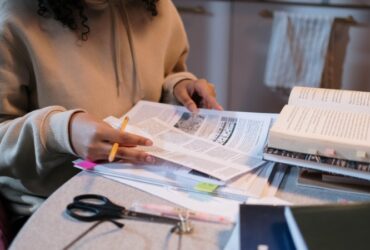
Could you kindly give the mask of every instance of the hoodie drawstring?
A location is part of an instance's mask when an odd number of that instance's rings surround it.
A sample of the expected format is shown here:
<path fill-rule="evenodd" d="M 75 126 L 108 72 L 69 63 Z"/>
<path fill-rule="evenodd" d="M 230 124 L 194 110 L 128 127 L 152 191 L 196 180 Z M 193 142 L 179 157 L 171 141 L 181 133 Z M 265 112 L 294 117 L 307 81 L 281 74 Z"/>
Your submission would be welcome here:
<path fill-rule="evenodd" d="M 126 2 L 123 0 L 114 1 L 110 0 L 84 0 L 87 6 L 92 9 L 99 10 L 103 10 L 109 6 L 111 12 L 112 20 L 113 43 L 114 49 L 114 63 L 116 78 L 116 84 L 117 94 L 119 97 L 120 91 L 120 87 L 123 83 L 122 61 L 121 58 L 121 48 L 120 31 L 118 27 L 119 14 L 122 18 L 123 22 L 126 29 L 130 51 L 133 68 L 133 79 L 134 92 L 132 96 L 132 100 L 133 104 L 135 104 L 144 97 L 144 93 L 142 87 L 138 71 L 138 66 L 136 58 L 134 44 L 133 40 L 132 33 L 129 21 L 129 17 L 123 2 Z M 117 4 L 122 14 L 117 13 L 115 8 L 115 4 Z"/>
<path fill-rule="evenodd" d="M 117 27 L 117 22 L 116 11 L 114 10 L 114 6 L 110 5 L 112 20 L 112 31 L 113 35 L 114 57 L 114 63 L 116 79 L 116 82 L 117 96 L 121 95 L 120 94 L 120 87 L 123 83 L 123 82 L 122 75 L 123 77 L 121 58 L 121 47 L 120 43 L 119 34 L 116 34 L 120 31 Z"/>
<path fill-rule="evenodd" d="M 123 15 L 123 19 L 126 29 L 126 33 L 127 33 L 130 50 L 134 73 L 133 80 L 135 88 L 135 93 L 133 101 L 135 105 L 139 100 L 143 99 L 144 95 L 139 74 L 138 65 L 136 58 L 135 49 L 132 34 L 131 27 L 129 21 L 128 12 L 127 14 L 126 8 L 123 7 L 122 10 Z"/>

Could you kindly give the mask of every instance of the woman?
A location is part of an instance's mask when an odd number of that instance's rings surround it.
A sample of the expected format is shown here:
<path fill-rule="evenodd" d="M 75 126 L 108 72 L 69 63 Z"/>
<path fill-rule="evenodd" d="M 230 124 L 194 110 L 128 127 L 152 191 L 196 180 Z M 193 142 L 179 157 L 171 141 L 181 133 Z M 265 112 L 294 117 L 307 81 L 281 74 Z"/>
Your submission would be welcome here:
<path fill-rule="evenodd" d="M 0 61 L 0 189 L 2 194 L 13 205 L 12 209 L 19 214 L 30 214 L 38 207 L 41 201 L 75 173 L 71 162 L 78 157 L 95 160 L 106 160 L 113 143 L 120 142 L 120 148 L 117 154 L 117 158 L 135 162 L 153 162 L 153 158 L 147 154 L 132 147 L 136 145 L 152 145 L 151 140 L 128 133 L 119 133 L 101 120 L 110 115 L 119 117 L 126 112 L 138 101 L 142 99 L 153 101 L 179 101 L 191 111 L 197 111 L 197 106 L 191 98 L 194 95 L 201 96 L 203 107 L 221 109 L 215 98 L 213 87 L 204 80 L 198 80 L 190 73 L 186 71 L 185 61 L 188 51 L 188 46 L 183 26 L 174 6 L 170 0 L 34 0 L 1 0 Z"/>

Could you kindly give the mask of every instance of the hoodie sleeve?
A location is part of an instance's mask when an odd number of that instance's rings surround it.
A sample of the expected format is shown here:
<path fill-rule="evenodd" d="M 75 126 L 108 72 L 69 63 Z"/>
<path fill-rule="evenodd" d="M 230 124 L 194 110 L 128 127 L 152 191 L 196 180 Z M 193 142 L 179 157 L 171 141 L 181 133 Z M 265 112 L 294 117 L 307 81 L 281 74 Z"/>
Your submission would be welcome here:
<path fill-rule="evenodd" d="M 169 10 L 168 10 L 171 14 L 172 31 L 172 35 L 170 41 L 168 45 L 169 56 L 174 57 L 172 61 L 174 62 L 165 77 L 163 88 L 163 102 L 172 103 L 177 102 L 177 101 L 173 94 L 173 89 L 176 84 L 180 81 L 185 79 L 189 79 L 196 80 L 197 78 L 195 75 L 187 71 L 186 61 L 189 51 L 189 46 L 187 36 L 181 19 L 175 7 L 170 0 L 169 3 Z"/>
<path fill-rule="evenodd" d="M 69 140 L 68 126 L 71 115 L 80 110 L 72 110 L 68 111 L 62 107 L 58 106 L 53 106 L 32 110 L 31 99 L 31 95 L 35 94 L 36 88 L 31 84 L 32 80 L 30 68 L 24 48 L 16 40 L 9 30 L 3 25 L 0 35 L 0 155 L 0 176 L 8 176 L 20 180 L 23 185 L 31 191 L 40 195 L 47 195 L 63 182 L 62 177 L 57 177 L 53 171 L 55 169 L 62 166 L 64 162 L 70 162 L 74 153 Z M 65 174 L 69 171 L 65 169 Z"/>

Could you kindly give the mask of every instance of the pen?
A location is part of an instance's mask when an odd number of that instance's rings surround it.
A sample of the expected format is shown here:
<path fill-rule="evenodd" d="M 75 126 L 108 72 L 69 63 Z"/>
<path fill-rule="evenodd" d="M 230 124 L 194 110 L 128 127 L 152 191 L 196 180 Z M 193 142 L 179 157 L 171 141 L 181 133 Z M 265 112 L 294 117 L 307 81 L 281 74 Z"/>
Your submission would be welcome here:
<path fill-rule="evenodd" d="M 213 222 L 225 224 L 231 224 L 232 222 L 228 217 L 212 214 L 196 211 L 189 210 L 187 209 L 169 206 L 165 205 L 151 204 L 143 204 L 137 203 L 135 202 L 132 206 L 132 210 L 139 212 L 153 213 L 157 215 L 163 216 L 178 217 L 180 213 L 184 214 L 188 213 L 190 219 L 205 221 L 209 222 Z"/>
<path fill-rule="evenodd" d="M 114 143 L 110 152 L 108 159 L 109 162 L 112 162 L 115 158 L 115 156 L 119 147 L 119 144 L 118 143 Z M 126 116 L 123 121 L 120 128 L 120 132 L 124 132 L 125 129 L 129 120 L 130 119 Z"/>

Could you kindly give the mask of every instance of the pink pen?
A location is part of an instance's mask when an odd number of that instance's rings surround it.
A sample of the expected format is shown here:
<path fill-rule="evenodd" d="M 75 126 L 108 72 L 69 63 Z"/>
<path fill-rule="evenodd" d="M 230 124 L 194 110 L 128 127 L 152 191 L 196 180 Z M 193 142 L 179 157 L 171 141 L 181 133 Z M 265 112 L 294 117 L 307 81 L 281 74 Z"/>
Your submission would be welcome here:
<path fill-rule="evenodd" d="M 219 223 L 226 224 L 231 224 L 232 222 L 230 219 L 224 216 L 216 215 L 202 212 L 189 210 L 184 208 L 174 207 L 165 205 L 153 204 L 146 204 L 134 203 L 131 208 L 133 210 L 137 212 L 142 212 L 154 214 L 162 216 L 177 217 L 181 214 L 179 213 L 184 214 L 188 213 L 190 219 L 203 221 Z"/>

